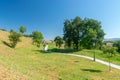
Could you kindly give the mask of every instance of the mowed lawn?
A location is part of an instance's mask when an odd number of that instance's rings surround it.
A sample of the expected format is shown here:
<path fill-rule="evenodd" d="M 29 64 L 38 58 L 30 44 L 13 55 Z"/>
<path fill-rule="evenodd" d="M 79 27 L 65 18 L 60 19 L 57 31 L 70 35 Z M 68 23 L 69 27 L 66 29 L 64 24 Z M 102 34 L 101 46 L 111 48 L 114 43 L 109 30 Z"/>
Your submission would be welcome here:
<path fill-rule="evenodd" d="M 67 55 L 55 53 L 45 53 L 41 52 L 42 48 L 42 44 L 40 49 L 32 45 L 32 42 L 30 38 L 21 37 L 21 43 L 20 41 L 15 49 L 12 49 L 5 45 L 3 42 L 4 41 L 8 42 L 8 40 L 6 36 L 8 36 L 8 33 L 5 32 L 0 32 L 0 80 L 119 80 L 120 78 L 120 70 L 114 69 L 113 68 L 111 72 L 108 71 L 108 66 L 102 65 L 104 64 L 97 63 L 93 61 L 77 57 L 75 57 Z M 5 36 L 2 36 L 3 33 L 4 33 Z M 3 37 L 5 38 L 2 38 Z"/>

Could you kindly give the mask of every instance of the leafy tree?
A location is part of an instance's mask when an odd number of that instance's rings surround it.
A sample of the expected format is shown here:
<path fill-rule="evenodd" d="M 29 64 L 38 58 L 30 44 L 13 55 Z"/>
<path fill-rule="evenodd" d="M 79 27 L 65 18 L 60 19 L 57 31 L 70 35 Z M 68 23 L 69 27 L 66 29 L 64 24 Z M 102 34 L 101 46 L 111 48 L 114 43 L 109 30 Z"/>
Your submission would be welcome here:
<path fill-rule="evenodd" d="M 115 53 L 117 53 L 117 48 L 116 47 L 112 47 L 106 46 L 102 49 L 104 54 L 106 54 L 107 58 L 108 56 L 109 62 L 109 71 L 111 71 L 111 65 L 110 67 L 111 59 L 114 55 L 115 57 Z"/>
<path fill-rule="evenodd" d="M 26 28 L 24 26 L 20 26 L 19 31 L 23 34 L 25 31 L 26 33 Z"/>
<path fill-rule="evenodd" d="M 10 42 L 10 46 L 13 48 L 15 48 L 16 44 L 20 41 L 20 34 L 19 34 L 13 30 L 11 30 L 10 33 L 9 38 Z"/>
<path fill-rule="evenodd" d="M 118 48 L 118 52 L 120 53 L 120 41 L 115 41 L 113 44 L 113 46 Z"/>
<path fill-rule="evenodd" d="M 38 31 L 36 31 L 32 32 L 32 34 L 33 44 L 34 44 L 38 47 L 40 47 L 41 42 L 42 44 L 43 37 L 42 33 Z"/>
<path fill-rule="evenodd" d="M 73 36 L 72 31 L 71 25 L 72 27 L 71 21 L 67 20 L 65 20 L 64 25 L 64 30 L 63 28 L 64 32 L 64 37 L 63 38 L 65 42 L 65 46 L 70 47 L 71 47 L 72 41 L 72 34 Z"/>
<path fill-rule="evenodd" d="M 95 46 L 99 48 L 102 44 L 102 42 L 104 38 L 105 33 L 104 32 L 101 28 L 101 23 L 96 20 L 87 18 L 86 17 L 83 21 L 83 25 L 82 34 L 83 32 L 82 37 L 82 46 L 85 48 L 90 49 L 94 47 L 92 46 L 94 42 L 96 44 L 97 45 Z"/>
<path fill-rule="evenodd" d="M 75 17 L 77 18 L 73 19 L 72 24 L 72 35 L 73 33 L 72 38 L 73 44 L 73 48 L 78 50 L 80 43 L 81 38 L 80 40 L 81 37 L 81 33 L 80 35 L 82 28 L 82 19 L 79 17 Z"/>
<path fill-rule="evenodd" d="M 73 49 L 78 49 L 79 47 L 81 35 L 82 23 L 82 19 L 80 17 L 76 17 L 76 18 L 70 21 L 71 20 L 66 20 L 64 23 L 64 37 L 63 38 L 65 42 L 66 46 L 71 47 L 75 48 Z"/>
<path fill-rule="evenodd" d="M 54 40 L 56 44 L 57 47 L 58 45 L 59 49 L 63 43 L 63 39 L 59 36 L 57 36 L 57 38 L 56 36 Z"/>
<path fill-rule="evenodd" d="M 66 46 L 70 47 L 74 47 L 73 48 L 78 50 L 80 47 L 87 48 L 85 49 L 89 49 L 93 48 L 93 43 L 97 44 L 95 45 L 97 46 L 94 46 L 99 48 L 102 44 L 102 42 L 104 38 L 105 33 L 104 32 L 101 28 L 101 23 L 96 20 L 92 19 L 86 18 L 83 20 L 79 17 L 74 18 L 76 19 L 70 20 L 65 20 L 64 25 L 64 30 L 63 28 L 64 32 L 64 36 L 63 38 L 65 42 Z"/>

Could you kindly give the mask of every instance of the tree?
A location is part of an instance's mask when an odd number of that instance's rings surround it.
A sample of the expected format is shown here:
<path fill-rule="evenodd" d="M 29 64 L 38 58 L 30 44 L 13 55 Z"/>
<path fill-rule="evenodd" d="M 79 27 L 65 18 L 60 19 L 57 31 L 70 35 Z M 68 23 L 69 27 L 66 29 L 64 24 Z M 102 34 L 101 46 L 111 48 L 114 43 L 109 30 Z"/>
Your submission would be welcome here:
<path fill-rule="evenodd" d="M 63 39 L 59 36 L 57 36 L 57 38 L 56 36 L 54 40 L 56 44 L 56 46 L 60 48 L 63 43 Z"/>
<path fill-rule="evenodd" d="M 111 65 L 110 67 L 111 59 L 115 54 L 116 52 L 117 54 L 117 49 L 118 48 L 114 47 L 105 46 L 104 48 L 103 46 L 103 50 L 102 48 L 104 55 L 105 53 L 109 60 L 109 71 L 111 71 Z"/>
<path fill-rule="evenodd" d="M 64 29 L 64 34 L 63 38 L 65 42 L 66 46 L 70 47 L 74 47 L 73 48 L 78 50 L 81 46 L 82 47 L 88 49 L 92 49 L 93 47 L 93 43 L 96 43 L 96 46 L 95 47 L 99 48 L 102 44 L 102 42 L 104 38 L 105 33 L 104 32 L 101 28 L 101 23 L 99 21 L 92 19 L 86 18 L 83 20 L 79 17 L 74 18 L 76 19 L 69 20 L 65 20 L 64 25 L 64 27 L 63 31 Z"/>
<path fill-rule="evenodd" d="M 64 25 L 64 30 L 63 28 L 64 33 L 64 37 L 63 38 L 65 42 L 65 46 L 70 48 L 72 44 L 72 32 L 71 25 L 72 27 L 71 21 L 67 20 L 65 20 Z"/>
<path fill-rule="evenodd" d="M 80 35 L 82 28 L 82 19 L 81 18 L 77 16 L 77 18 L 76 16 L 74 20 L 73 18 L 72 25 L 72 30 L 73 34 L 72 32 L 73 36 L 72 34 L 73 45 L 73 48 L 78 50 L 80 43 L 81 33 Z"/>
<path fill-rule="evenodd" d="M 16 44 L 20 41 L 20 34 L 19 34 L 13 30 L 11 30 L 10 33 L 9 38 L 10 42 L 10 46 L 13 48 L 15 48 Z"/>
<path fill-rule="evenodd" d="M 40 47 L 41 42 L 42 44 L 43 37 L 42 33 L 38 31 L 36 31 L 32 32 L 32 34 L 33 44 L 34 44 L 38 47 Z"/>
<path fill-rule="evenodd" d="M 104 38 L 105 33 L 104 32 L 101 28 L 101 23 L 98 21 L 93 19 L 85 18 L 83 21 L 83 25 L 82 34 L 83 32 L 82 37 L 82 46 L 85 48 L 89 49 L 93 48 L 93 43 L 96 43 L 96 47 L 98 47 L 98 49 L 101 45 Z"/>
<path fill-rule="evenodd" d="M 26 28 L 24 26 L 20 26 L 19 31 L 23 34 L 25 31 L 26 33 Z"/>
<path fill-rule="evenodd" d="M 76 18 L 70 21 L 71 20 L 65 20 L 64 25 L 64 37 L 63 38 L 65 42 L 66 46 L 70 47 L 74 47 L 73 48 L 78 50 L 80 42 L 81 35 L 81 31 L 82 27 L 81 29 L 82 25 L 82 19 L 80 17 L 76 17 Z"/>

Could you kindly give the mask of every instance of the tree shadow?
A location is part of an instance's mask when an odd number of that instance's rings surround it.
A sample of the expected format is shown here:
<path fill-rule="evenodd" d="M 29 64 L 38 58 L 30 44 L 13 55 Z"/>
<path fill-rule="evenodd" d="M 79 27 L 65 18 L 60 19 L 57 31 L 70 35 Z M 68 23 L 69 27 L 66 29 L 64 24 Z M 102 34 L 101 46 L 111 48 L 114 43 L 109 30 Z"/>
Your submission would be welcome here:
<path fill-rule="evenodd" d="M 11 48 L 12 46 L 8 43 L 6 41 L 2 41 L 3 44 Z"/>
<path fill-rule="evenodd" d="M 40 50 L 32 50 L 40 53 L 52 53 L 48 50 L 49 51 Z M 36 54 L 38 54 L 37 52 Z"/>
<path fill-rule="evenodd" d="M 103 71 L 99 70 L 91 69 L 80 69 L 83 71 L 91 72 L 95 72 L 99 73 Z"/>
<path fill-rule="evenodd" d="M 64 49 L 52 48 L 54 49 L 49 49 L 50 52 L 57 53 L 71 53 L 78 52 L 80 50 L 68 49 Z"/>
<path fill-rule="evenodd" d="M 53 49 L 48 49 L 48 51 L 40 50 L 32 50 L 40 53 L 62 53 L 66 54 L 69 53 L 67 54 L 72 53 L 79 51 L 80 50 L 68 49 L 64 49 L 52 48 Z M 36 52 L 36 54 L 37 54 L 37 53 Z"/>

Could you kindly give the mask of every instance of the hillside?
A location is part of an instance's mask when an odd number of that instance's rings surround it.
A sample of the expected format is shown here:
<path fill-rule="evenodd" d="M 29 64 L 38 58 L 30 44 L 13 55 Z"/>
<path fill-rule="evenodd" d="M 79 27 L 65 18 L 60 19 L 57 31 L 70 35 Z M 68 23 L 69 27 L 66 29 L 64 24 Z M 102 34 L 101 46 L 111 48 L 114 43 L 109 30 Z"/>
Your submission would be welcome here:
<path fill-rule="evenodd" d="M 30 38 L 21 37 L 21 39 L 22 41 L 18 43 L 15 49 L 13 49 L 4 44 L 4 42 L 10 43 L 9 42 L 9 38 L 8 40 L 9 32 L 3 31 L 0 30 L 0 65 L 1 63 L 0 68 L 0 80 L 3 79 L 1 80 L 5 79 L 10 80 L 13 78 L 14 79 L 21 78 L 22 79 L 22 77 L 20 77 L 20 75 L 16 73 L 12 72 L 10 71 L 12 70 L 8 70 L 11 68 L 11 63 L 12 65 L 13 61 L 9 63 L 8 63 L 14 56 L 18 56 L 16 54 L 18 53 L 19 55 L 20 51 L 18 51 L 22 48 L 27 49 L 25 50 L 29 49 L 29 51 L 32 49 L 33 45 L 31 45 L 32 41 Z M 18 58 L 14 59 L 15 60 Z"/>
<path fill-rule="evenodd" d="M 13 49 L 9 47 L 3 43 L 4 41 L 9 43 L 8 37 L 9 33 L 4 31 L 0 31 L 0 80 L 103 80 L 116 80 L 120 79 L 120 70 L 114 69 L 113 68 L 111 72 L 108 71 L 108 66 L 103 65 L 99 63 L 93 62 L 93 61 L 81 58 L 69 56 L 69 55 L 58 54 L 56 53 L 52 54 L 52 52 L 50 53 L 45 53 L 41 52 L 42 48 L 42 44 L 40 48 L 35 47 L 37 46 L 32 45 L 32 41 L 31 38 L 22 37 L 21 40 L 22 41 L 18 43 L 15 49 Z M 50 45 L 49 45 L 50 48 L 54 47 Z"/>

